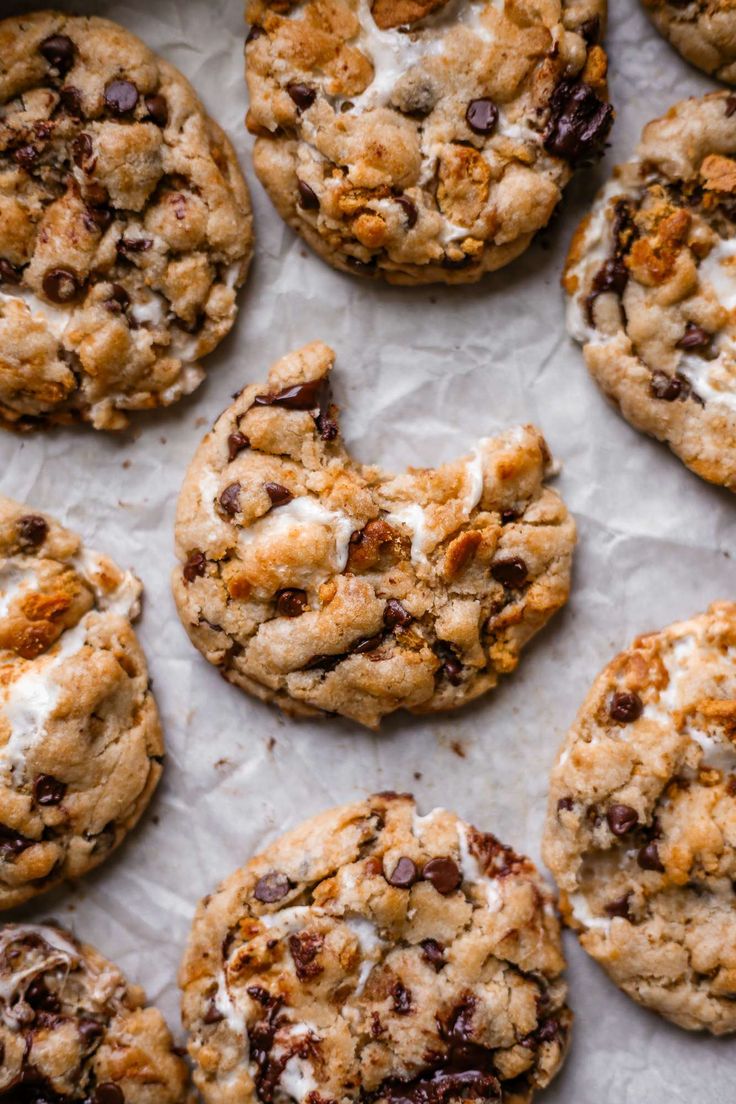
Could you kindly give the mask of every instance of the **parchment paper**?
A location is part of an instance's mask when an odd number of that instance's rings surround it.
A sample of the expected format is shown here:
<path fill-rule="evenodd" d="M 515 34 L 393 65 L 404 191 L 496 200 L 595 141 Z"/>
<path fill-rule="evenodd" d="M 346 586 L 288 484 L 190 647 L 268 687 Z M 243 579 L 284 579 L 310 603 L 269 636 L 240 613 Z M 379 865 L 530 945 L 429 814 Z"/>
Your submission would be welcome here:
<path fill-rule="evenodd" d="M 635 0 L 613 0 L 608 39 L 612 95 L 618 113 L 611 149 L 602 166 L 570 187 L 559 218 L 519 261 L 474 288 L 402 290 L 337 274 L 312 255 L 280 222 L 251 171 L 242 58 L 243 23 L 240 0 L 132 0 L 73 4 L 75 10 L 106 15 L 131 28 L 184 72 L 234 142 L 252 188 L 258 230 L 256 259 L 233 334 L 208 361 L 208 380 L 192 397 L 160 415 L 138 418 L 133 430 L 119 437 L 65 429 L 22 439 L 0 433 L 1 491 L 52 513 L 145 581 L 144 615 L 140 626 L 165 727 L 168 755 L 163 785 L 138 831 L 102 869 L 79 885 L 40 899 L 18 915 L 36 919 L 54 915 L 97 946 L 144 986 L 180 1035 L 176 973 L 196 901 L 255 850 L 308 815 L 375 789 L 413 790 L 423 810 L 444 804 L 538 859 L 548 772 L 561 739 L 598 668 L 636 634 L 701 610 L 714 599 L 736 595 L 736 501 L 692 475 L 663 447 L 634 431 L 609 408 L 587 374 L 578 348 L 565 336 L 559 273 L 573 226 L 613 162 L 628 156 L 643 124 L 680 98 L 715 86 L 683 62 L 653 30 Z M 271 360 L 315 337 L 331 343 L 339 355 L 335 384 L 345 438 L 360 459 L 385 465 L 432 464 L 466 452 L 478 437 L 523 420 L 538 423 L 564 467 L 557 483 L 580 526 L 571 604 L 528 649 L 516 673 L 476 706 L 433 720 L 393 719 L 377 737 L 345 721 L 292 722 L 230 687 L 190 646 L 169 593 L 175 501 L 184 472 L 203 432 L 242 384 L 263 379 Z M 614 987 L 568 933 L 571 998 L 577 1017 L 572 1051 L 564 1072 L 544 1098 L 550 1104 L 718 1104 L 734 1100 L 736 1042 L 689 1035 L 640 1009 Z M 37 6 L 0 2 L 2 15 Z"/>

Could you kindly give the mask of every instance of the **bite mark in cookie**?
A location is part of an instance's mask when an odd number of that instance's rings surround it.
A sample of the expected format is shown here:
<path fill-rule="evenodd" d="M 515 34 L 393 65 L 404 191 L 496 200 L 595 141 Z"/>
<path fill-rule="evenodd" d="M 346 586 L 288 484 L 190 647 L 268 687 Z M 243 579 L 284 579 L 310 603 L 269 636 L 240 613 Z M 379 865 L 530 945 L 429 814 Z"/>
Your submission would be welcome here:
<path fill-rule="evenodd" d="M 471 282 L 516 258 L 549 219 L 575 166 L 600 153 L 614 116 L 606 97 L 606 55 L 597 41 L 605 19 L 605 0 L 538 7 L 482 0 L 376 2 L 307 0 L 278 5 L 251 0 L 246 11 L 251 27 L 246 46 L 250 107 L 247 124 L 255 135 L 254 166 L 279 214 L 325 259 L 338 269 L 406 284 Z"/>
<path fill-rule="evenodd" d="M 551 896 L 531 861 L 443 809 L 419 817 L 411 796 L 386 793 L 322 814 L 286 835 L 224 882 L 198 909 L 181 973 L 184 1023 L 189 1032 L 196 1083 L 208 1104 L 221 1104 L 232 1097 L 268 1103 L 287 1097 L 300 1104 L 328 1099 L 340 1104 L 361 1101 L 447 1102 L 462 1098 L 528 1103 L 552 1079 L 565 1057 L 572 1017 L 567 1005 L 559 931 Z M 276 903 L 261 900 L 257 887 L 277 870 L 289 889 Z"/>
<path fill-rule="evenodd" d="M 200 361 L 230 330 L 236 314 L 235 294 L 246 275 L 253 244 L 249 195 L 229 141 L 207 115 L 184 77 L 123 28 L 105 19 L 42 12 L 0 21 L 0 53 L 5 61 L 0 86 L 0 424 L 25 430 L 40 424 L 84 420 L 103 430 L 125 427 L 128 411 L 167 405 L 198 387 L 204 374 Z"/>
<path fill-rule="evenodd" d="M 472 455 L 434 469 L 413 469 L 398 477 L 354 462 L 342 444 L 328 382 L 335 354 L 316 342 L 274 364 L 266 387 L 245 387 L 202 442 L 184 482 L 178 509 L 176 535 L 179 564 L 172 579 L 177 607 L 193 643 L 235 684 L 294 713 L 338 713 L 375 728 L 383 716 L 402 707 L 422 713 L 456 707 L 484 692 L 515 667 L 524 644 L 567 599 L 575 527 L 560 499 L 543 482 L 551 462 L 545 442 L 533 427 L 519 427 L 480 442 Z M 236 433 L 248 441 L 247 447 L 231 449 Z"/>
<path fill-rule="evenodd" d="M 734 937 L 736 918 L 736 604 L 718 602 L 704 614 L 639 638 L 609 664 L 596 680 L 566 740 L 552 774 L 544 850 L 545 859 L 560 886 L 563 915 L 580 936 L 581 943 L 629 996 L 686 1028 L 722 1034 L 736 1030 L 736 958 Z"/>
<path fill-rule="evenodd" d="M 77 537 L 49 519 L 5 498 L 0 498 L 0 875 L 0 910 L 18 905 L 66 878 L 78 877 L 101 862 L 135 824 L 148 803 L 162 772 L 163 741 L 145 659 L 130 622 L 139 613 L 141 584 L 103 556 L 83 549 Z"/>

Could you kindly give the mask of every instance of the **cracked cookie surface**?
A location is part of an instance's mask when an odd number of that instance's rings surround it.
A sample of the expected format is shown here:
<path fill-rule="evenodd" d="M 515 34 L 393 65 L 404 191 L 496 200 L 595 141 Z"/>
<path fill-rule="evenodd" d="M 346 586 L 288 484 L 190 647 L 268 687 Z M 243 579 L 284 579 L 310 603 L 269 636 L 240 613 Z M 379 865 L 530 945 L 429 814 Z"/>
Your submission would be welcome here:
<path fill-rule="evenodd" d="M 284 1101 L 446 1102 L 470 1098 L 524 1104 L 551 1080 L 564 1059 L 572 1018 L 567 1006 L 560 935 L 551 894 L 530 861 L 442 808 L 420 817 L 411 796 L 386 793 L 324 813 L 282 837 L 229 878 L 198 908 L 181 973 L 184 1024 L 190 1033 L 189 1051 L 196 1065 L 194 1080 L 208 1104 Z"/>
<path fill-rule="evenodd" d="M 676 103 L 665 116 L 646 125 L 634 159 L 618 167 L 573 238 L 562 281 L 569 298 L 568 327 L 573 337 L 582 344 L 585 360 L 595 380 L 633 426 L 667 443 L 689 468 L 705 479 L 736 491 L 736 117 L 736 98 L 724 92 Z"/>
<path fill-rule="evenodd" d="M 413 469 L 396 477 L 353 461 L 341 442 L 327 382 L 335 354 L 324 344 L 313 343 L 275 363 L 266 384 L 246 386 L 203 440 L 184 481 L 177 512 L 174 593 L 180 616 L 195 646 L 236 685 L 291 712 L 312 715 L 338 713 L 374 728 L 387 713 L 403 708 L 426 713 L 460 706 L 496 685 L 500 674 L 514 670 L 523 645 L 567 599 L 575 526 L 559 496 L 542 483 L 551 463 L 545 442 L 534 426 L 519 427 L 480 442 L 472 455 L 434 469 Z"/>
<path fill-rule="evenodd" d="M 731 84 L 736 84 L 736 12 L 732 0 L 642 0 L 658 30 L 685 59 L 705 72 Z"/>
<path fill-rule="evenodd" d="M 236 315 L 235 294 L 246 275 L 253 243 L 249 195 L 232 147 L 221 129 L 206 115 L 187 79 L 125 29 L 105 19 L 42 12 L 0 21 L 0 424 L 20 428 L 82 419 L 100 429 L 119 429 L 127 424 L 127 411 L 166 406 L 195 389 L 205 375 L 200 361 L 230 330 Z"/>
<path fill-rule="evenodd" d="M 145 995 L 140 987 L 129 984 L 119 970 L 89 945 L 82 944 L 53 922 L 42 924 L 0 924 L 0 1097 L 17 1104 L 176 1104 L 187 1099 L 188 1073 L 183 1059 L 177 1055 L 166 1023 L 157 1009 L 145 1006 Z"/>
<path fill-rule="evenodd" d="M 736 746 L 736 603 L 716 603 L 706 613 L 637 639 L 598 676 L 563 746 L 552 775 L 543 854 L 561 889 L 562 914 L 579 935 L 581 944 L 630 997 L 686 1028 L 722 1034 L 736 1029 Z"/>
<path fill-rule="evenodd" d="M 76 878 L 100 863 L 134 826 L 150 799 L 162 772 L 163 740 L 144 655 L 130 623 L 139 613 L 141 584 L 105 557 L 83 549 L 78 538 L 50 518 L 0 496 L 0 909 L 13 907 L 67 878 Z"/>
<path fill-rule="evenodd" d="M 598 43 L 605 23 L 606 0 L 553 0 L 543 5 L 517 0 L 321 0 L 250 0 L 246 14 L 251 26 L 246 46 L 250 130 L 257 135 L 254 151 L 255 170 L 281 217 L 335 268 L 406 284 L 471 282 L 515 259 L 549 220 L 575 165 L 596 155 L 609 132 L 613 112 L 606 98 L 606 55 Z"/>

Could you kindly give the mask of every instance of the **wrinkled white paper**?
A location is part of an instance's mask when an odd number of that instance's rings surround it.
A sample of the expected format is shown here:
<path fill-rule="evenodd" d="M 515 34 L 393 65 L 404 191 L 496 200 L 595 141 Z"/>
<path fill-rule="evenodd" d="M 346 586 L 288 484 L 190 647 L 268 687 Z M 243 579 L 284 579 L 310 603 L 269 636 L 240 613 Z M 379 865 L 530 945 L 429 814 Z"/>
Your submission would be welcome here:
<path fill-rule="evenodd" d="M 191 398 L 154 417 L 142 417 L 122 437 L 68 429 L 22 438 L 0 434 L 1 491 L 52 513 L 125 567 L 133 567 L 146 585 L 140 629 L 165 727 L 168 755 L 163 785 L 142 825 L 117 855 L 83 883 L 39 900 L 21 916 L 56 916 L 112 958 L 157 1001 L 180 1034 L 176 973 L 196 901 L 275 834 L 325 807 L 355 799 L 369 789 L 414 790 L 423 811 L 443 804 L 538 859 L 549 770 L 560 742 L 597 670 L 636 634 L 704 609 L 710 601 L 736 593 L 736 501 L 690 474 L 665 448 L 635 432 L 609 408 L 586 373 L 579 350 L 565 335 L 559 273 L 572 230 L 611 164 L 628 156 L 643 124 L 680 98 L 714 87 L 659 39 L 635 0 L 614 0 L 608 39 L 612 95 L 618 114 L 607 161 L 569 189 L 560 217 L 519 261 L 474 288 L 402 290 L 334 273 L 281 224 L 251 171 L 242 60 L 243 22 L 240 0 L 124 0 L 108 3 L 76 2 L 75 10 L 111 16 L 137 33 L 185 73 L 234 142 L 252 188 L 257 228 L 257 255 L 234 332 L 208 363 L 208 380 Z M 580 537 L 571 603 L 527 650 L 516 674 L 474 707 L 432 720 L 393 718 L 377 736 L 344 721 L 292 722 L 225 683 L 188 643 L 169 591 L 175 502 L 185 469 L 204 431 L 243 383 L 263 380 L 271 360 L 317 337 L 338 351 L 335 390 L 346 440 L 360 459 L 398 468 L 409 463 L 431 465 L 467 451 L 476 439 L 512 423 L 534 421 L 564 466 L 557 484 L 578 520 Z M 578 1019 L 566 1069 L 544 1099 L 550 1104 L 717 1104 L 734 1099 L 734 1043 L 686 1034 L 636 1006 L 615 988 L 568 934 L 571 998 Z M 19 8 L 0 0 L 2 15 Z"/>

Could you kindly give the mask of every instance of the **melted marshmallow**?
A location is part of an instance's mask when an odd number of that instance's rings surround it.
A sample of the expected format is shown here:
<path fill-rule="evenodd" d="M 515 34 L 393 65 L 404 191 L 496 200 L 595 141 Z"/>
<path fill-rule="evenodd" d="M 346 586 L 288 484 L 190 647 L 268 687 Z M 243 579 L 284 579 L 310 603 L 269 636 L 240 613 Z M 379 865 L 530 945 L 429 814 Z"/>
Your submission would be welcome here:
<path fill-rule="evenodd" d="M 503 906 L 503 898 L 497 880 L 489 878 L 484 872 L 470 849 L 466 826 L 458 821 L 457 832 L 463 880 L 480 886 L 485 893 L 488 910 L 492 912 L 500 911 Z"/>
<path fill-rule="evenodd" d="M 21 567 L 9 560 L 0 567 L 0 617 L 4 617 L 8 612 L 11 605 L 24 594 L 38 590 L 38 581 L 36 572 L 32 569 Z"/>
<path fill-rule="evenodd" d="M 106 580 L 115 569 L 104 557 L 93 551 L 83 549 L 71 560 L 76 569 L 92 587 L 98 608 L 134 620 L 140 612 L 140 597 L 142 589 L 140 581 L 132 572 L 122 572 L 117 588 L 110 590 L 103 587 L 100 580 Z"/>
<path fill-rule="evenodd" d="M 359 971 L 358 981 L 354 992 L 356 996 L 361 996 L 368 978 L 374 966 L 380 958 L 381 952 L 386 945 L 379 935 L 376 926 L 365 917 L 356 916 L 344 918 L 344 922 L 357 938 L 363 958 Z"/>
<path fill-rule="evenodd" d="M 610 931 L 612 919 L 605 917 L 597 917 L 592 914 L 585 896 L 581 892 L 569 895 L 569 902 L 571 906 L 573 917 L 588 930 L 593 931 L 602 931 L 607 935 Z"/>
<path fill-rule="evenodd" d="M 715 349 L 719 354 L 711 360 L 691 352 L 683 351 L 677 368 L 689 381 L 698 395 L 707 402 L 721 404 L 736 412 L 736 342 L 724 332 L 715 337 Z M 736 307 L 736 240 L 720 240 L 698 266 L 698 276 L 703 286 L 708 287 L 726 310 L 733 311 Z"/>
<path fill-rule="evenodd" d="M 57 339 L 61 339 L 64 335 L 73 318 L 73 312 L 72 308 L 60 309 L 44 301 L 28 288 L 17 286 L 11 292 L 0 290 L 0 310 L 3 304 L 13 302 L 26 304 L 35 322 L 44 322 L 47 328 Z"/>
<path fill-rule="evenodd" d="M 24 981 L 57 966 L 69 969 L 79 963 L 79 952 L 65 936 L 55 929 L 46 925 L 23 924 L 18 926 L 8 925 L 0 934 L 0 959 L 9 946 L 16 942 L 22 941 L 25 935 L 30 934 L 40 937 L 49 946 L 49 951 L 40 963 L 29 965 L 24 971 L 10 970 L 7 977 L 0 976 L 0 1002 L 8 1004 L 21 988 Z"/>
<path fill-rule="evenodd" d="M 319 503 L 317 499 L 309 495 L 301 495 L 283 506 L 273 509 L 246 528 L 240 531 L 239 538 L 241 545 L 254 544 L 267 544 L 273 541 L 286 539 L 304 526 L 321 526 L 329 530 L 334 542 L 331 568 L 338 573 L 345 569 L 348 558 L 350 538 L 361 525 L 341 510 L 328 510 Z"/>
<path fill-rule="evenodd" d="M 386 521 L 392 524 L 405 525 L 412 533 L 411 554 L 412 561 L 416 563 L 427 564 L 428 560 L 425 550 L 428 538 L 426 513 L 418 503 L 410 503 L 386 515 Z"/>
<path fill-rule="evenodd" d="M 412 815 L 412 833 L 416 839 L 421 840 L 423 836 L 425 827 L 432 824 L 437 817 L 445 812 L 444 807 L 436 807 L 424 816 L 420 816 L 414 811 Z"/>

